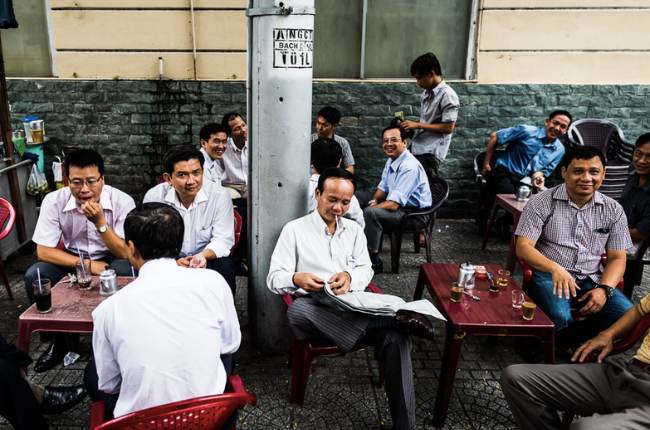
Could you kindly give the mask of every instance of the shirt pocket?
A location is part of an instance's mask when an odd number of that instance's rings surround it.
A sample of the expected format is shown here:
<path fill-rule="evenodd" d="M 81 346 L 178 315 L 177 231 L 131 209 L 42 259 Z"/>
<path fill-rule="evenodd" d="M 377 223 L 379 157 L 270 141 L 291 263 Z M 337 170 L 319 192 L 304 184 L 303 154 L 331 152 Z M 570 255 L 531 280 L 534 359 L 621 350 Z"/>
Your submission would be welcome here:
<path fill-rule="evenodd" d="M 197 248 L 201 250 L 207 246 L 210 242 L 212 238 L 212 227 L 208 227 L 203 229 L 199 229 L 197 233 Z"/>
<path fill-rule="evenodd" d="M 589 233 L 588 237 L 589 243 L 589 250 L 594 254 L 599 256 L 605 251 L 606 251 L 605 247 L 609 239 L 610 233 L 601 233 L 597 231 L 599 227 L 592 229 Z M 599 226 L 602 227 L 611 229 L 611 226 Z"/>

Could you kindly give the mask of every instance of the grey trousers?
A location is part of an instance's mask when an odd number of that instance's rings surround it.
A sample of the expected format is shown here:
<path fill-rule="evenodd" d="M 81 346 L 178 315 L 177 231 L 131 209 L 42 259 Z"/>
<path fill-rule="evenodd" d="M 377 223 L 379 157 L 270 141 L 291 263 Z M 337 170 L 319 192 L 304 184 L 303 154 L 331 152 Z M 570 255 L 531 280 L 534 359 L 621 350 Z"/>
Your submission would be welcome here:
<path fill-rule="evenodd" d="M 288 309 L 287 316 L 293 333 L 299 339 L 325 337 L 344 350 L 349 351 L 357 343 L 374 347 L 375 358 L 384 364 L 385 374 L 385 387 L 394 428 L 407 430 L 415 427 L 415 398 L 411 354 L 412 342 L 410 336 L 405 332 L 392 329 L 384 329 L 364 330 L 373 316 L 347 311 L 340 311 L 322 306 L 309 297 L 303 297 L 295 300 Z"/>
<path fill-rule="evenodd" d="M 521 429 L 561 429 L 561 422 L 556 411 L 568 411 L 584 417 L 571 425 L 571 430 L 629 430 L 650 429 L 650 373 L 632 364 L 627 363 L 623 357 L 608 358 L 604 364 L 530 365 L 514 365 L 507 368 L 501 375 L 501 384 L 506 398 L 517 423 Z"/>

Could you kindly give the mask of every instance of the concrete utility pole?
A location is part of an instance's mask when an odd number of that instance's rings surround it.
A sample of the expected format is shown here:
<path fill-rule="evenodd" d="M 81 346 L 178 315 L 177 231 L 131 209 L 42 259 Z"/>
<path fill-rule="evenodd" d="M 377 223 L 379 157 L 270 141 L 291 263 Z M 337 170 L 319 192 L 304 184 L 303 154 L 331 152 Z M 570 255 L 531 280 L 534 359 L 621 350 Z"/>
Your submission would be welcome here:
<path fill-rule="evenodd" d="M 249 127 L 250 174 L 249 187 L 249 215 L 251 260 L 249 266 L 251 273 L 249 296 L 249 313 L 254 343 L 265 352 L 279 352 L 287 349 L 290 338 L 286 320 L 286 307 L 281 298 L 268 290 L 266 283 L 271 256 L 282 228 L 288 222 L 307 214 L 308 185 L 310 158 L 314 12 L 314 0 L 249 0 L 247 12 L 248 20 L 248 47 L 247 116 Z"/>

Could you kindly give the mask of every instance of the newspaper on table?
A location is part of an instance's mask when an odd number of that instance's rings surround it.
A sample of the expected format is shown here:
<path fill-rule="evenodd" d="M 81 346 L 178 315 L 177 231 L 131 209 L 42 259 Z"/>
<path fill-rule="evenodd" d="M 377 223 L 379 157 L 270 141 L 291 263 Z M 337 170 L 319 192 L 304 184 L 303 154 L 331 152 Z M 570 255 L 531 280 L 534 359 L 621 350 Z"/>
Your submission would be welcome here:
<path fill-rule="evenodd" d="M 395 316 L 400 310 L 418 313 L 423 315 L 427 315 L 442 321 L 447 321 L 430 301 L 424 299 L 408 302 L 394 295 L 378 294 L 370 292 L 350 291 L 346 294 L 342 295 L 336 295 L 332 290 L 329 284 L 325 284 L 324 291 L 310 294 L 315 300 L 324 305 L 335 309 L 353 311 L 372 315 L 387 316 Z"/>

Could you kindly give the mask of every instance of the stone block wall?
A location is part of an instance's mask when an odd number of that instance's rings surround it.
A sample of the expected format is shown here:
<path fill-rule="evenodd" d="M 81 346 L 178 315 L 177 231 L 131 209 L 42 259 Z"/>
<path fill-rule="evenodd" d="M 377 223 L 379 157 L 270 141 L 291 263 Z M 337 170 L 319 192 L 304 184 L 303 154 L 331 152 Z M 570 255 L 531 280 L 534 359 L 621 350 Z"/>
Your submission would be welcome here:
<path fill-rule="evenodd" d="M 34 115 L 46 120 L 46 134 L 52 139 L 45 147 L 46 166 L 50 166 L 53 159 L 68 144 L 97 149 L 106 159 L 106 182 L 121 189 L 139 199 L 162 176 L 161 157 L 173 145 L 190 143 L 199 147 L 199 129 L 208 122 L 219 122 L 223 114 L 234 110 L 246 114 L 245 84 L 241 82 L 151 81 L 112 81 L 8 80 L 8 88 L 14 128 L 20 124 L 24 116 Z M 556 109 L 568 109 L 576 119 L 587 118 L 609 119 L 621 127 L 629 141 L 650 130 L 650 85 L 561 85 L 515 84 L 505 85 L 451 84 L 460 97 L 461 108 L 449 153 L 440 170 L 441 176 L 450 182 L 449 201 L 440 210 L 439 217 L 474 218 L 478 195 L 472 166 L 474 156 L 484 150 L 491 132 L 518 124 L 542 124 L 548 113 Z M 374 189 L 378 183 L 386 158 L 381 148 L 381 131 L 400 110 L 409 119 L 418 119 L 420 89 L 416 84 L 396 83 L 313 83 L 313 124 L 318 110 L 327 105 L 337 106 L 345 117 L 337 133 L 349 140 L 356 162 L 355 170 L 360 188 Z"/>

